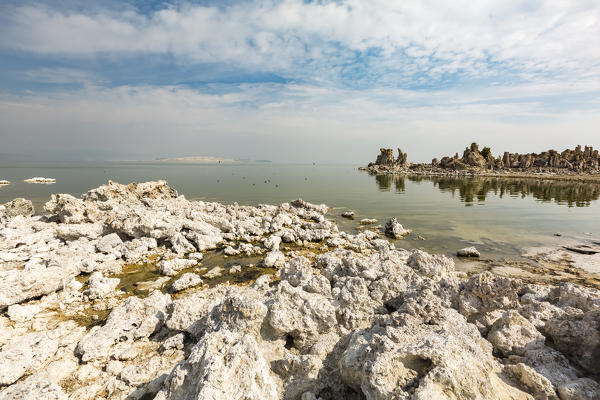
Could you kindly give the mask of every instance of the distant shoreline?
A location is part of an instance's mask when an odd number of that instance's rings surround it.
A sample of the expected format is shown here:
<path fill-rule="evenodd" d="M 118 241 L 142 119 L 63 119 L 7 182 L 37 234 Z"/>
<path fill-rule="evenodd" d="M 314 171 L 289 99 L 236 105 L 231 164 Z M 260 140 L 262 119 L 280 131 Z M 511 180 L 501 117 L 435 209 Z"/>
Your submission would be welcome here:
<path fill-rule="evenodd" d="M 208 164 L 219 163 L 234 163 L 239 162 L 231 158 L 209 157 L 176 157 L 174 158 L 158 158 L 150 161 L 160 163 L 165 162 L 188 163 Z"/>

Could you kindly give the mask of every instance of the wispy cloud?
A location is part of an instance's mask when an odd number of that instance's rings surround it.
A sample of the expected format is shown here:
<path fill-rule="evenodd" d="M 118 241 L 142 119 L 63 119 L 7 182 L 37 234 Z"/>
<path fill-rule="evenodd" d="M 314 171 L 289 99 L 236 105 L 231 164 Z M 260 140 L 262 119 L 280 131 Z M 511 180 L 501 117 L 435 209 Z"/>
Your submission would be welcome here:
<path fill-rule="evenodd" d="M 251 1 L 219 8 L 184 3 L 144 14 L 133 10 L 119 13 L 109 10 L 99 11 L 63 10 L 42 6 L 16 7 L 2 31 L 2 46 L 39 53 L 83 57 L 92 55 L 144 53 L 173 55 L 179 62 L 212 63 L 231 63 L 247 69 L 267 70 L 305 78 L 318 73 L 314 78 L 336 81 L 368 79 L 370 83 L 409 85 L 441 80 L 454 75 L 480 79 L 510 75 L 526 79 L 558 75 L 562 77 L 577 74 L 597 78 L 600 43 L 600 7 L 593 1 L 552 1 L 534 2 L 523 0 L 474 2 L 465 0 L 390 2 L 386 0 L 329 2 Z"/>

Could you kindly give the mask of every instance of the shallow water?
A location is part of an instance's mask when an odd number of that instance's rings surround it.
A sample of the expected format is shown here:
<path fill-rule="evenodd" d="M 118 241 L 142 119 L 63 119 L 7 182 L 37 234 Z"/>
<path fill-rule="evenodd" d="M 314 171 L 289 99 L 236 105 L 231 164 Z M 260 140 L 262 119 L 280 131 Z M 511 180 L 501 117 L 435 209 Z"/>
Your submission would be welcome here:
<path fill-rule="evenodd" d="M 165 179 L 182 194 L 191 199 L 255 205 L 261 203 L 276 204 L 301 197 L 310 202 L 325 203 L 333 208 L 329 214 L 343 229 L 353 232 L 359 227 L 358 221 L 363 218 L 377 218 L 382 225 L 388 217 L 396 216 L 405 227 L 413 230 L 413 234 L 396 244 L 401 247 L 417 248 L 440 253 L 453 254 L 459 248 L 474 243 L 486 258 L 518 257 L 525 247 L 555 243 L 554 233 L 560 232 L 565 237 L 600 237 L 600 184 L 528 179 L 375 176 L 357 170 L 357 166 L 345 165 L 237 164 L 206 165 L 129 162 L 0 162 L 0 178 L 12 181 L 12 185 L 0 186 L 0 204 L 19 196 L 31 199 L 39 212 L 52 193 L 70 193 L 77 196 L 104 183 L 109 179 L 123 183 Z M 24 179 L 34 176 L 57 178 L 57 183 L 49 185 L 23 183 Z M 352 210 L 356 212 L 355 220 L 340 218 L 341 211 Z M 427 240 L 417 240 L 419 235 Z"/>

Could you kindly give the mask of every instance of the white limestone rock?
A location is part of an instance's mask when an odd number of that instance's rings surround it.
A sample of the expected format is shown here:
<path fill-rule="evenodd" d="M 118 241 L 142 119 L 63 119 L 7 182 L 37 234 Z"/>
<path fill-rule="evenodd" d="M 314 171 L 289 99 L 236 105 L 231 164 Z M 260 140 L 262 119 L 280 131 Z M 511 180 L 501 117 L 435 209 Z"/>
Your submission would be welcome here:
<path fill-rule="evenodd" d="M 163 388 L 156 396 L 155 400 L 212 399 L 249 400 L 276 400 L 280 399 L 275 377 L 273 376 L 268 363 L 262 354 L 255 338 L 251 335 L 225 330 L 221 330 L 204 336 L 193 349 L 187 360 L 177 365 L 165 382 Z"/>
<path fill-rule="evenodd" d="M 197 261 L 188 259 L 171 259 L 169 260 L 162 260 L 159 264 L 159 272 L 164 275 L 170 276 L 174 276 L 180 271 L 184 269 L 190 268 L 197 265 Z"/>
<path fill-rule="evenodd" d="M 534 325 L 522 316 L 517 311 L 511 310 L 506 312 L 497 320 L 493 324 L 487 336 L 487 340 L 493 345 L 495 350 L 505 356 L 513 354 L 522 355 L 528 350 L 544 347 L 545 337 L 536 329 Z"/>
<path fill-rule="evenodd" d="M 511 377 L 520 383 L 522 387 L 530 393 L 537 399 L 559 400 L 554 387 L 550 381 L 545 377 L 537 372 L 529 366 L 523 363 L 519 363 L 514 365 L 509 365 L 505 367 L 506 370 Z"/>
<path fill-rule="evenodd" d="M 263 241 L 264 246 L 271 252 L 275 251 L 279 251 L 279 247 L 281 242 L 281 237 L 273 235 L 271 235 Z"/>
<path fill-rule="evenodd" d="M 177 292 L 202 284 L 202 280 L 197 274 L 191 273 L 185 273 L 171 284 L 170 288 L 173 292 Z"/>
<path fill-rule="evenodd" d="M 263 261 L 263 264 L 265 267 L 272 268 L 282 267 L 284 265 L 285 261 L 285 257 L 283 253 L 281 251 L 277 250 L 273 250 L 273 251 L 268 252 Z"/>
<path fill-rule="evenodd" d="M 40 305 L 34 304 L 21 305 L 19 304 L 15 304 L 8 307 L 7 314 L 11 321 L 16 322 L 23 322 L 32 320 L 42 309 Z"/>
<path fill-rule="evenodd" d="M 58 384 L 49 382 L 31 382 L 33 383 L 15 385 L 8 388 L 0 393 L 0 400 L 28 400 L 32 399 L 55 400 L 66 400 L 69 398 Z"/>
<path fill-rule="evenodd" d="M 181 255 L 181 254 L 192 253 L 196 251 L 195 246 L 190 243 L 181 233 L 176 233 L 170 240 L 172 247 L 174 252 Z"/>
<path fill-rule="evenodd" d="M 34 214 L 34 207 L 32 202 L 23 198 L 17 198 L 9 202 L 3 204 L 2 214 L 7 217 L 11 218 L 19 215 L 24 216 L 30 216 Z"/>
<path fill-rule="evenodd" d="M 480 252 L 474 247 L 468 247 L 460 249 L 457 252 L 457 256 L 460 257 L 471 257 L 476 258 L 480 257 Z"/>
<path fill-rule="evenodd" d="M 111 295 L 114 293 L 115 289 L 120 282 L 120 278 L 110 278 L 104 277 L 101 272 L 93 272 L 88 281 L 89 287 L 83 294 L 90 300 L 95 300 L 102 299 Z"/>
<path fill-rule="evenodd" d="M 87 203 L 80 199 L 68 194 L 53 194 L 49 202 L 44 205 L 44 210 L 52 214 L 56 214 L 61 223 L 70 224 L 78 224 L 90 222 L 95 222 L 101 220 L 101 213 L 97 206 L 93 204 Z"/>
<path fill-rule="evenodd" d="M 513 279 L 504 277 L 496 276 L 489 272 L 485 272 L 472 276 L 466 283 L 460 294 L 459 303 L 459 311 L 469 319 L 476 317 L 478 313 L 483 313 L 500 309 L 504 310 L 517 308 L 519 304 L 518 292 L 522 286 L 522 282 L 518 279 Z"/>
<path fill-rule="evenodd" d="M 319 335 L 327 333 L 337 324 L 335 309 L 328 299 L 319 294 L 305 292 L 304 290 L 292 286 L 286 281 L 282 281 L 279 286 L 272 305 L 269 310 L 268 323 L 281 335 L 289 334 L 293 337 L 295 345 L 299 348 L 308 348 L 315 343 Z"/>
<path fill-rule="evenodd" d="M 118 343 L 130 343 L 134 340 L 150 336 L 162 326 L 168 315 L 167 308 L 172 301 L 169 295 L 163 294 L 155 290 L 150 296 L 143 300 L 136 297 L 130 297 L 118 306 L 112 310 L 104 326 L 95 326 L 88 333 L 77 345 L 76 352 L 83 362 L 95 360 L 107 360 L 111 355 L 113 347 Z"/>
<path fill-rule="evenodd" d="M 397 239 L 402 239 L 412 231 L 406 229 L 399 223 L 395 217 L 393 217 L 387 221 L 385 227 L 385 231 L 386 235 L 392 238 Z"/>
<path fill-rule="evenodd" d="M 102 237 L 98 242 L 96 246 L 97 251 L 107 254 L 112 253 L 114 249 L 122 245 L 122 241 L 118 234 L 112 233 Z"/>
<path fill-rule="evenodd" d="M 217 266 L 212 268 L 202 276 L 206 279 L 214 279 L 219 277 L 223 275 L 224 269 L 221 267 Z"/>
<path fill-rule="evenodd" d="M 561 400 L 597 400 L 600 396 L 600 384 L 596 381 L 590 378 L 581 378 L 565 384 L 558 387 L 558 393 Z"/>
<path fill-rule="evenodd" d="M 51 361 L 60 348 L 64 346 L 71 340 L 77 340 L 84 331 L 84 327 L 78 327 L 72 322 L 61 323 L 56 329 L 38 332 L 31 332 L 21 336 L 15 337 L 3 346 L 0 351 L 0 385 L 8 385 L 12 384 L 25 375 L 34 373 Z"/>

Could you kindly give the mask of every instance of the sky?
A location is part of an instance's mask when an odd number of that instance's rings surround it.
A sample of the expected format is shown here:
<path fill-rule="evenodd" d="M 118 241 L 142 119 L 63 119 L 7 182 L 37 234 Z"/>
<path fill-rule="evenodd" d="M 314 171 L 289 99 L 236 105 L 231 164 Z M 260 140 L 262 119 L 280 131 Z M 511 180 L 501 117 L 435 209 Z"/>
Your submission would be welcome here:
<path fill-rule="evenodd" d="M 274 160 L 278 162 L 351 163 L 361 165 L 374 160 L 381 147 L 402 148 L 413 162 L 429 161 L 434 157 L 460 152 L 473 141 L 492 147 L 492 152 L 538 152 L 552 148 L 560 150 L 580 144 L 600 147 L 600 3 L 596 0 L 416 0 L 280 1 L 254 0 L 162 1 L 120 0 L 85 1 L 63 0 L 2 0 L 0 7 L 0 156 L 46 159 L 148 159 L 179 156 L 212 156 Z"/>

